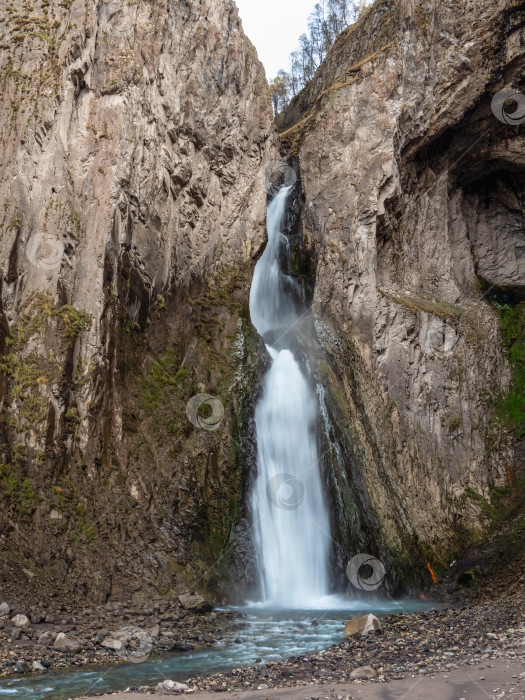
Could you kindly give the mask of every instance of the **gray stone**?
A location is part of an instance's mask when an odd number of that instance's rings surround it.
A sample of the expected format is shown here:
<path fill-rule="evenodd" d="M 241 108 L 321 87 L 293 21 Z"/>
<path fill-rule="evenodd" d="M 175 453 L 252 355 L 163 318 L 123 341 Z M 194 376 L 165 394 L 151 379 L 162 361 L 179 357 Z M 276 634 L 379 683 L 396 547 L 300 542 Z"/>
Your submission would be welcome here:
<path fill-rule="evenodd" d="M 178 597 L 179 601 L 184 609 L 188 610 L 192 612 L 199 612 L 197 613 L 210 612 L 214 607 L 209 603 L 203 597 L 199 595 L 187 594 L 183 594 Z"/>
<path fill-rule="evenodd" d="M 77 640 L 72 638 L 68 638 L 64 633 L 59 633 L 52 647 L 57 650 L 72 653 L 78 653 L 82 649 L 81 643 Z"/>
<path fill-rule="evenodd" d="M 116 651 L 120 651 L 123 647 L 123 642 L 119 640 L 108 637 L 101 642 L 101 646 L 109 650 Z"/>
<path fill-rule="evenodd" d="M 52 631 L 48 630 L 41 635 L 38 640 L 37 644 L 40 646 L 52 646 L 55 641 L 57 637 L 57 633 Z"/>
<path fill-rule="evenodd" d="M 156 689 L 157 693 L 162 694 L 177 694 L 182 693 L 188 690 L 189 686 L 186 684 L 180 683 L 170 680 L 164 680 L 157 685 Z"/>
<path fill-rule="evenodd" d="M 365 666 L 353 670 L 350 674 L 350 679 L 354 680 L 356 679 L 365 680 L 369 680 L 374 678 L 377 676 L 377 672 L 373 668 L 369 666 Z"/>
<path fill-rule="evenodd" d="M 4 616 L 9 615 L 9 614 L 11 610 L 9 604 L 5 602 L 4 602 L 0 604 L 0 617 Z"/>
<path fill-rule="evenodd" d="M 29 619 L 26 615 L 20 614 L 16 614 L 11 620 L 12 624 L 16 627 L 26 629 L 30 627 L 31 623 Z"/>
<path fill-rule="evenodd" d="M 371 632 L 382 630 L 381 624 L 378 618 L 371 614 L 359 616 L 353 618 L 346 623 L 344 631 L 344 638 L 347 639 L 367 634 Z"/>

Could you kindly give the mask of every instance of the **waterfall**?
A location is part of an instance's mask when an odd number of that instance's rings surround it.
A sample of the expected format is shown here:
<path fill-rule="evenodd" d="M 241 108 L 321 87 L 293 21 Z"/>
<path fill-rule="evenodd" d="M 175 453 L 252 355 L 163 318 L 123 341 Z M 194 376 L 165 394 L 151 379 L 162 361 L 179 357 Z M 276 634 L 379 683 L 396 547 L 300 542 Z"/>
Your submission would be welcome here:
<path fill-rule="evenodd" d="M 330 540 L 328 512 L 323 494 L 316 434 L 316 403 L 311 389 L 290 349 L 277 350 L 275 344 L 282 348 L 284 335 L 288 339 L 292 336 L 294 325 L 300 316 L 295 283 L 286 273 L 289 257 L 288 242 L 281 229 L 290 188 L 282 188 L 269 205 L 267 216 L 268 243 L 255 269 L 250 295 L 250 311 L 252 322 L 261 336 L 271 330 L 273 347 L 267 344 L 272 361 L 255 414 L 257 445 L 257 475 L 251 496 L 251 504 L 254 526 L 254 540 L 263 604 L 296 608 L 313 608 L 328 592 L 328 557 Z"/>

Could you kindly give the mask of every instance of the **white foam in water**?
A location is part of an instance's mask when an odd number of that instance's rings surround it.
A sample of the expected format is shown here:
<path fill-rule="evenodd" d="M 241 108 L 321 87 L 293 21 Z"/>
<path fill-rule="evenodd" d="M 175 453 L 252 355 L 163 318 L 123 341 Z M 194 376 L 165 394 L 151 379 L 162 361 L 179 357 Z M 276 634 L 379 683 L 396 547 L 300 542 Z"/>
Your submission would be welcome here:
<path fill-rule="evenodd" d="M 255 415 L 257 442 L 257 475 L 251 497 L 254 526 L 254 537 L 263 605 L 296 609 L 317 609 L 325 606 L 320 602 L 329 594 L 328 573 L 328 558 L 330 542 L 330 525 L 321 482 L 315 427 L 316 407 L 314 396 L 292 352 L 286 349 L 280 351 L 269 347 L 272 362 Z M 270 203 L 267 214 L 268 244 L 256 266 L 250 296 L 250 312 L 253 324 L 261 335 L 270 330 L 280 336 L 297 321 L 298 316 L 293 300 L 284 290 L 292 286 L 281 270 L 280 261 L 286 241 L 281 231 L 288 195 L 290 188 L 283 188 Z"/>

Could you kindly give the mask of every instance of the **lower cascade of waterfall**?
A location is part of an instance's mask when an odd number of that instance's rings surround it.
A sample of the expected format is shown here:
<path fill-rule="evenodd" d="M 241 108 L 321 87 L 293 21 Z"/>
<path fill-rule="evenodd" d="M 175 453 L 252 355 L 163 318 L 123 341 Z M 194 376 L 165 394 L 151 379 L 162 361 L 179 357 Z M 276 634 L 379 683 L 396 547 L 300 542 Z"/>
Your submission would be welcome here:
<path fill-rule="evenodd" d="M 252 321 L 260 335 L 272 338 L 267 348 L 273 361 L 265 379 L 262 396 L 255 412 L 257 446 L 257 474 L 251 497 L 256 556 L 263 604 L 291 608 L 315 608 L 323 597 L 329 595 L 328 564 L 330 541 L 330 523 L 322 486 L 316 431 L 316 402 L 312 391 L 291 349 L 275 349 L 284 345 L 283 339 L 293 338 L 293 329 L 300 317 L 296 284 L 284 268 L 289 260 L 288 241 L 281 231 L 290 188 L 281 189 L 269 205 L 267 216 L 268 244 L 256 266 L 250 296 L 250 310 Z"/>

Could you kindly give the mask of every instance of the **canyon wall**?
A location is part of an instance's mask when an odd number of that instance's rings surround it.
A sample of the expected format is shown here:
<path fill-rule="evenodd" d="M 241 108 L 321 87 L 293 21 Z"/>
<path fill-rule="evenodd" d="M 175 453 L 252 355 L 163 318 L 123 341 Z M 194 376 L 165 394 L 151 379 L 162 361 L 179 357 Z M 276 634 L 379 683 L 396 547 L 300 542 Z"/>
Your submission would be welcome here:
<path fill-rule="evenodd" d="M 245 477 L 240 438 L 254 381 L 250 376 L 254 339 L 246 302 L 254 259 L 264 244 L 265 191 L 263 166 L 274 155 L 275 135 L 266 79 L 252 44 L 245 38 L 234 2 L 220 0 L 109 2 L 38 0 L 34 4 L 16 0 L 1 10 L 0 70 L 3 98 L 0 110 L 2 172 L 0 182 L 2 288 L 0 590 L 7 599 L 51 589 L 100 601 L 217 586 L 222 554 L 242 502 Z"/>
<path fill-rule="evenodd" d="M 1 320 L 0 592 L 9 599 L 55 591 L 98 601 L 165 596 L 193 588 L 221 597 L 236 581 L 240 590 L 254 582 L 246 492 L 254 469 L 253 410 L 267 358 L 250 322 L 247 301 L 253 266 L 265 243 L 266 164 L 279 156 L 265 75 L 230 0 L 159 0 L 124 3 L 76 0 L 13 1 L 0 16 L 1 137 Z M 520 473 L 521 433 L 505 420 L 505 398 L 516 379 L 501 333 L 501 307 L 521 314 L 525 273 L 523 207 L 524 127 L 497 119 L 491 100 L 504 87 L 523 92 L 525 8 L 522 2 L 379 0 L 357 23 L 341 34 L 314 79 L 279 118 L 281 156 L 298 175 L 288 218 L 294 272 L 304 285 L 313 313 L 298 332 L 318 396 L 322 465 L 332 512 L 334 587 L 344 588 L 346 562 L 364 550 L 386 564 L 385 589 L 393 593 L 429 583 L 428 564 L 443 573 L 456 553 L 499 518 Z"/>
<path fill-rule="evenodd" d="M 315 287 L 313 302 L 318 349 L 311 354 L 320 403 L 325 472 L 331 495 L 338 581 L 343 581 L 347 557 L 362 550 L 380 558 L 388 569 L 384 584 L 391 592 L 432 582 L 426 564 L 443 573 L 464 545 L 482 535 L 507 506 L 505 500 L 524 467 L 519 460 L 521 427 L 515 432 L 497 411 L 513 381 L 500 330 L 500 315 L 493 303 L 510 304 L 521 314 L 525 288 L 524 168 L 525 152 L 523 105 L 503 104 L 507 94 L 524 92 L 525 4 L 506 0 L 466 2 L 415 2 L 411 0 L 379 0 L 358 22 L 340 35 L 314 78 L 278 118 L 282 153 L 300 176 L 295 191 L 302 218 L 301 256 L 309 255 Z M 514 125 L 504 117 L 517 109 Z"/>

